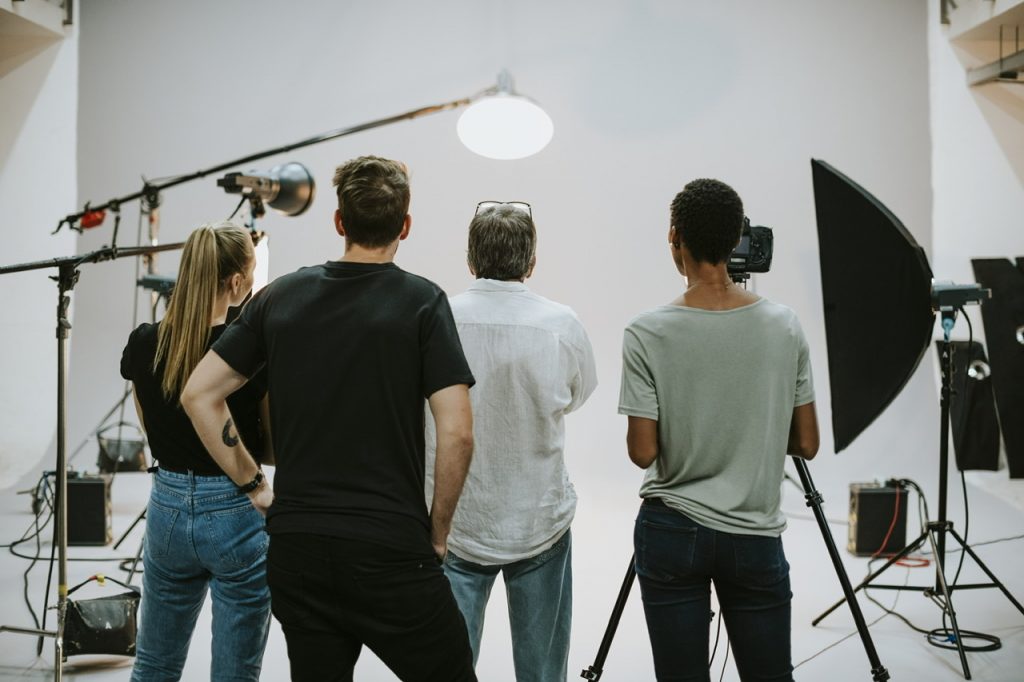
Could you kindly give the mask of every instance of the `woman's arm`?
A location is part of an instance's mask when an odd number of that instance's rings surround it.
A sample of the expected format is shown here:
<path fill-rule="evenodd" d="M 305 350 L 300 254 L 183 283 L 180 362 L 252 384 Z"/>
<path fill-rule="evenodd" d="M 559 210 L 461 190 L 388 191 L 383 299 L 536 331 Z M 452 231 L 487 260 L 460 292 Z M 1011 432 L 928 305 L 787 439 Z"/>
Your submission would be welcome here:
<path fill-rule="evenodd" d="M 627 448 L 629 456 L 632 462 L 642 469 L 648 468 L 658 456 L 658 437 L 657 430 L 658 422 L 648 418 L 629 416 L 627 431 Z"/>
<path fill-rule="evenodd" d="M 137 393 L 135 389 L 134 383 L 132 383 L 132 392 L 133 400 L 139 421 L 139 426 L 145 433 L 145 428 L 143 414 L 143 410 L 141 405 L 138 399 Z"/>
<path fill-rule="evenodd" d="M 787 448 L 787 454 L 797 456 L 807 460 L 813 459 L 818 452 L 819 444 L 819 433 L 814 401 L 794 408 Z"/>

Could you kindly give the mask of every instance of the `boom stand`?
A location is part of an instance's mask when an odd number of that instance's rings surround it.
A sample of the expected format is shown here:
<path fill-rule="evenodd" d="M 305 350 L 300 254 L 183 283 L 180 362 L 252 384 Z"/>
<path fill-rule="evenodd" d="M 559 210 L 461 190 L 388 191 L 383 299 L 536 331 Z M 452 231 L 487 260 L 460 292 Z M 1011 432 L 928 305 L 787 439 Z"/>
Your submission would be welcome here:
<path fill-rule="evenodd" d="M 805 461 L 797 457 L 793 457 L 805 494 L 807 506 L 811 507 L 844 592 L 848 598 L 852 614 L 871 665 L 872 679 L 876 682 L 883 682 L 890 679 L 888 671 L 881 663 L 832 536 L 828 528 L 824 513 L 822 509 L 823 497 L 815 488 Z M 604 663 L 617 628 L 627 599 L 635 577 L 634 556 L 630 561 L 626 574 L 594 663 L 589 667 L 581 672 L 581 678 L 597 682 L 602 676 Z"/>
<path fill-rule="evenodd" d="M 965 680 L 972 679 L 951 597 L 954 590 L 993 588 L 999 588 L 1010 602 L 1024 615 L 1024 608 L 954 529 L 952 522 L 947 520 L 948 450 L 948 437 L 950 418 L 950 405 L 953 368 L 950 337 L 955 321 L 956 311 L 942 311 L 941 316 L 944 335 L 941 350 L 941 396 L 939 490 L 939 517 L 937 521 L 928 521 L 919 536 L 886 562 L 882 567 L 869 575 L 855 588 L 854 592 L 866 588 L 919 591 L 936 603 L 951 623 L 955 647 L 958 652 Z M 925 541 L 929 542 L 935 559 L 936 577 L 934 586 L 884 585 L 871 585 L 872 581 L 894 564 L 921 547 Z M 975 584 L 948 585 L 944 575 L 946 538 L 947 532 L 976 563 L 992 582 Z M 833 605 L 811 623 L 816 625 L 844 602 L 845 598 Z"/>
<path fill-rule="evenodd" d="M 66 503 L 67 481 L 66 436 L 66 385 L 67 341 L 72 327 L 67 313 L 70 302 L 69 293 L 78 282 L 79 274 L 78 268 L 81 264 L 183 248 L 183 242 L 154 247 L 143 247 L 120 249 L 109 247 L 87 254 L 11 266 L 0 268 L 0 275 L 10 273 L 54 267 L 58 268 L 58 276 L 52 277 L 58 284 L 57 324 L 56 333 L 58 344 L 57 407 L 57 438 L 56 487 L 54 515 L 56 522 L 54 541 L 58 552 L 57 619 L 53 630 L 4 625 L 0 626 L 0 632 L 11 632 L 42 637 L 53 637 L 55 642 L 54 657 L 54 681 L 61 682 L 63 673 L 64 651 L 63 639 L 68 593 L 67 570 L 67 510 Z"/>

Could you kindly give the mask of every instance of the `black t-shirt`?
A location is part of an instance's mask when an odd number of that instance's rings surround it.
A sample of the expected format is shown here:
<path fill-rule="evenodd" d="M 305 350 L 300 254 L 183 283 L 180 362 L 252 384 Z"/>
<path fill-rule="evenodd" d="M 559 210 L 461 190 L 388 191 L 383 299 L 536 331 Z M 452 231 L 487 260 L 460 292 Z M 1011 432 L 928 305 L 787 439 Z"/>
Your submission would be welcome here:
<path fill-rule="evenodd" d="M 330 262 L 283 276 L 257 294 L 212 348 L 236 371 L 246 376 L 266 365 L 275 461 L 275 500 L 267 516 L 270 533 L 300 532 L 330 535 L 430 553 L 429 520 L 424 495 L 424 399 L 443 387 L 475 383 L 464 356 L 447 298 L 439 286 L 390 264 Z"/>
<path fill-rule="evenodd" d="M 160 385 L 165 367 L 163 360 L 154 374 L 153 363 L 156 351 L 159 324 L 144 323 L 132 332 L 124 349 L 120 367 L 121 376 L 133 382 L 135 393 L 142 408 L 144 425 L 152 456 L 164 468 L 180 471 L 191 470 L 198 475 L 220 475 L 224 473 L 207 452 L 179 401 L 165 399 Z M 266 392 L 265 374 L 260 373 L 228 398 L 228 405 L 240 435 L 250 452 L 261 453 L 264 447 L 259 415 L 259 404 Z M 211 328 L 210 344 L 222 335 L 227 325 L 218 325 Z"/>

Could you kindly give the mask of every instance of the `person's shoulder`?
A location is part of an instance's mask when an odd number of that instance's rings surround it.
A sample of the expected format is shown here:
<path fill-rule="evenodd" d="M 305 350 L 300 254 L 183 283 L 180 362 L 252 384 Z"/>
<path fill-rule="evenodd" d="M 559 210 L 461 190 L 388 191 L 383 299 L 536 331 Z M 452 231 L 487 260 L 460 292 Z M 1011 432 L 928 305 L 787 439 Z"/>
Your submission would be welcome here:
<path fill-rule="evenodd" d="M 304 283 L 311 279 L 318 279 L 325 276 L 327 267 L 325 263 L 319 263 L 310 265 L 302 266 L 295 270 L 280 276 L 268 283 L 264 289 L 272 292 L 276 290 L 297 284 Z"/>
<path fill-rule="evenodd" d="M 803 334 L 801 323 L 795 311 L 786 305 L 762 298 L 757 306 L 762 325 L 769 325 L 778 329 L 789 336 L 798 336 Z"/>
<path fill-rule="evenodd" d="M 758 313 L 764 316 L 777 320 L 781 322 L 790 323 L 797 321 L 797 316 L 794 310 L 788 306 L 763 297 L 755 304 Z"/>
<path fill-rule="evenodd" d="M 308 290 L 312 281 L 323 278 L 326 273 L 326 264 L 315 264 L 300 267 L 295 270 L 276 277 L 270 281 L 258 291 L 254 293 L 251 302 L 258 301 L 265 303 L 282 296 L 287 297 L 295 295 L 299 292 Z"/>
<path fill-rule="evenodd" d="M 661 323 L 666 317 L 672 314 L 669 306 L 665 305 L 661 305 L 646 310 L 634 316 L 626 325 L 626 329 L 640 330 L 648 328 L 652 325 Z"/>
<path fill-rule="evenodd" d="M 157 340 L 159 327 L 159 323 L 142 323 L 131 332 L 128 341 L 128 345 L 134 345 L 155 344 Z"/>
<path fill-rule="evenodd" d="M 431 280 L 425 277 L 402 269 L 396 266 L 393 272 L 395 277 L 399 279 L 402 285 L 411 293 L 417 294 L 426 298 L 432 298 L 446 295 L 441 287 Z"/>

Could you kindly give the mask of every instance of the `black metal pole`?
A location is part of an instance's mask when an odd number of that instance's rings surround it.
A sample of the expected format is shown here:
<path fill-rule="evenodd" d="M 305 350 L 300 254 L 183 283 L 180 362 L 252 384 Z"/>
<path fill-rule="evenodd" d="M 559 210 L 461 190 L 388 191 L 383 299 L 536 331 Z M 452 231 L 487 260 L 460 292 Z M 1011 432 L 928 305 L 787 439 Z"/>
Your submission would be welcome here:
<path fill-rule="evenodd" d="M 822 507 L 823 497 L 815 488 L 805 461 L 798 457 L 793 457 L 802 484 L 804 488 L 807 506 L 811 508 L 819 526 L 824 541 L 840 582 L 861 639 L 871 665 L 872 680 L 879 682 L 889 679 L 889 673 L 882 664 L 873 643 L 871 636 L 829 528 Z"/>
<path fill-rule="evenodd" d="M 64 645 L 63 641 L 68 594 L 67 571 L 67 457 L 66 453 L 67 361 L 67 340 L 72 326 L 68 317 L 70 293 L 78 282 L 79 274 L 78 267 L 82 264 L 169 250 L 183 247 L 183 243 L 121 249 L 108 247 L 85 254 L 1 267 L 0 275 L 40 269 L 57 267 L 58 301 L 56 313 L 57 321 L 56 330 L 58 362 L 57 383 L 57 445 L 55 509 L 55 539 L 58 557 L 58 592 L 56 624 L 54 630 L 0 626 L 0 632 L 10 632 L 54 638 L 54 681 L 59 682 L 63 679 Z"/>
<path fill-rule="evenodd" d="M 92 206 L 88 202 L 82 211 L 65 216 L 58 224 L 55 232 L 65 225 L 74 228 L 83 216 L 94 211 L 100 211 L 117 207 L 124 203 L 137 200 L 175 186 L 238 166 L 297 149 L 367 130 L 469 105 L 477 95 L 420 108 L 392 116 L 345 128 L 336 129 L 302 140 L 245 156 L 201 170 L 171 178 L 163 182 L 146 183 L 142 190 Z M 482 93 L 492 92 L 496 88 L 489 88 Z"/>
<path fill-rule="evenodd" d="M 953 366 L 950 334 L 955 318 L 955 312 L 943 312 L 942 313 L 942 325 L 944 329 L 944 339 L 941 346 L 940 359 L 941 386 L 940 397 L 940 442 L 938 523 L 944 525 L 947 521 L 948 456 L 951 390 Z M 940 576 L 944 577 L 946 540 L 944 528 L 938 535 L 936 560 L 938 565 L 936 580 L 936 592 L 940 587 Z"/>
<path fill-rule="evenodd" d="M 943 337 L 940 356 L 941 389 L 940 394 L 940 452 L 939 475 L 939 516 L 937 521 L 928 523 L 929 536 L 936 561 L 936 579 L 934 593 L 943 595 L 945 602 L 943 607 L 949 616 L 954 635 L 955 642 L 965 679 L 972 679 L 952 599 L 952 591 L 945 580 L 946 533 L 952 530 L 952 524 L 947 518 L 948 455 L 950 420 L 950 406 L 952 394 L 953 354 L 950 338 L 957 312 L 945 310 L 940 313 L 943 330 Z"/>
<path fill-rule="evenodd" d="M 587 680 L 595 681 L 600 680 L 603 673 L 603 667 L 635 578 L 635 555 L 630 558 L 629 564 L 610 618 L 596 657 L 593 664 L 581 672 L 581 677 Z"/>
<path fill-rule="evenodd" d="M 76 265 L 113 260 L 120 258 L 180 249 L 184 247 L 184 242 L 165 244 L 164 245 L 120 248 L 105 248 L 84 254 L 12 265 L 0 267 L 0 275 L 55 267 L 59 268 L 69 264 Z"/>

